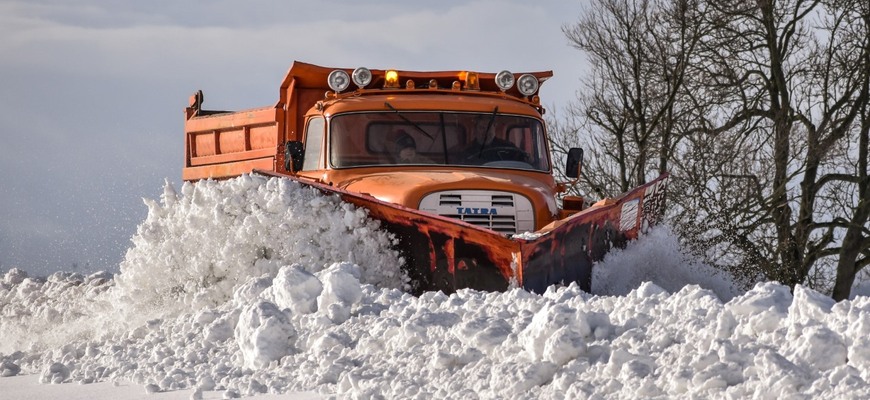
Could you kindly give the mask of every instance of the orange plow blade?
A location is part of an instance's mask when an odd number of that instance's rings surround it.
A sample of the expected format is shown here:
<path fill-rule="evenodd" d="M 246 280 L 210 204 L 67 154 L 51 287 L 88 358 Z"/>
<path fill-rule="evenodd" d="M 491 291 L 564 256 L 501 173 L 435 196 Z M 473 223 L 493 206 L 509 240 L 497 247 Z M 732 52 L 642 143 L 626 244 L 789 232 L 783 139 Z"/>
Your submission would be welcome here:
<path fill-rule="evenodd" d="M 538 293 L 544 292 L 550 285 L 576 282 L 585 292 L 590 290 L 593 263 L 601 260 L 612 247 L 623 247 L 661 219 L 664 211 L 664 202 L 668 176 L 664 175 L 604 204 L 597 205 L 554 223 L 540 231 L 516 237 L 507 237 L 493 231 L 453 219 L 382 201 L 367 195 L 345 191 L 334 187 L 267 171 L 254 171 L 259 174 L 287 178 L 315 188 L 328 195 L 335 194 L 345 201 L 368 210 L 371 218 L 381 221 L 382 227 L 399 238 L 399 250 L 406 259 L 405 267 L 412 280 L 414 292 L 435 291 L 450 293 L 463 288 L 492 291 L 503 291 L 514 285 Z"/>

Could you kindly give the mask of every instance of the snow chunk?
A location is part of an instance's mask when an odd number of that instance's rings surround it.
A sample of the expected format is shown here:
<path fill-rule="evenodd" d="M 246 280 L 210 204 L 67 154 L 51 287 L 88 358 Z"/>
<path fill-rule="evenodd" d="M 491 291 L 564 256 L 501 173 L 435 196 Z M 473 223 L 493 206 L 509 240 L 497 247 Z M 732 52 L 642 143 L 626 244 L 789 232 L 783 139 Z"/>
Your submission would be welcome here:
<path fill-rule="evenodd" d="M 11 268 L 4 276 L 3 283 L 10 285 L 17 285 L 22 283 L 28 276 L 26 272 L 17 268 Z"/>
<path fill-rule="evenodd" d="M 343 262 L 333 264 L 319 275 L 323 285 L 323 291 L 317 301 L 317 306 L 320 311 L 325 312 L 332 321 L 339 324 L 344 322 L 350 317 L 351 311 L 351 307 L 360 301 L 362 297 L 362 292 L 359 279 L 360 274 L 359 267 L 355 264 Z"/>
<path fill-rule="evenodd" d="M 259 277 L 249 279 L 235 289 L 233 296 L 233 302 L 238 306 L 243 306 L 254 302 L 260 299 L 263 294 L 272 287 L 273 280 L 271 276 L 268 275 L 264 275 Z"/>
<path fill-rule="evenodd" d="M 825 316 L 830 314 L 833 307 L 836 303 L 832 298 L 797 284 L 794 289 L 793 300 L 789 309 L 789 318 L 793 321 L 801 323 L 806 323 L 812 321 L 824 320 Z"/>
<path fill-rule="evenodd" d="M 21 370 L 20 366 L 10 361 L 2 361 L 0 364 L 0 377 L 8 377 L 17 375 Z"/>
<path fill-rule="evenodd" d="M 791 345 L 796 356 L 800 363 L 821 371 L 826 371 L 846 364 L 847 356 L 847 349 L 841 337 L 836 333 L 825 327 L 817 325 L 813 325 L 803 330 L 794 341 Z"/>
<path fill-rule="evenodd" d="M 793 298 L 788 287 L 772 282 L 762 282 L 743 296 L 732 300 L 726 306 L 738 320 L 746 321 L 745 328 L 754 333 L 772 332 L 780 327 L 780 323 L 784 320 Z"/>
<path fill-rule="evenodd" d="M 530 323 L 519 335 L 519 341 L 532 360 L 544 360 L 558 364 L 562 364 L 586 351 L 585 339 L 591 338 L 592 330 L 586 318 L 586 313 L 577 311 L 561 304 L 555 304 L 546 306 L 537 312 Z"/>
<path fill-rule="evenodd" d="M 69 379 L 70 375 L 70 370 L 67 366 L 62 363 L 58 362 L 54 362 L 45 369 L 42 374 L 40 378 L 40 383 L 47 383 L 58 384 L 63 383 Z"/>
<path fill-rule="evenodd" d="M 271 362 L 279 360 L 292 352 L 293 342 L 296 336 L 296 331 L 290 323 L 288 316 L 272 303 L 264 301 L 260 301 L 247 307 L 242 310 L 235 332 L 236 341 L 239 347 L 245 367 L 254 369 L 267 367 Z"/>
<path fill-rule="evenodd" d="M 271 295 L 274 300 L 275 304 L 282 308 L 290 308 L 294 314 L 307 314 L 317 311 L 317 304 L 318 298 L 323 290 L 323 285 L 315 275 L 308 272 L 299 264 L 294 264 L 288 267 L 282 267 L 274 280 L 274 283 L 271 289 Z"/>

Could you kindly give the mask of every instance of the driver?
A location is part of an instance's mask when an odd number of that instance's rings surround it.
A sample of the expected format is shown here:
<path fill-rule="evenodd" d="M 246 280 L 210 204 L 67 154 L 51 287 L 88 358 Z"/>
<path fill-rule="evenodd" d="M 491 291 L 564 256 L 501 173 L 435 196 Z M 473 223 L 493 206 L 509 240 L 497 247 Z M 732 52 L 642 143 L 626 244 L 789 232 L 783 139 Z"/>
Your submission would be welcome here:
<path fill-rule="evenodd" d="M 527 155 L 510 141 L 496 137 L 495 133 L 491 129 L 487 130 L 486 123 L 474 130 L 474 140 L 464 149 L 462 153 L 466 161 L 477 161 L 483 163 L 508 160 L 513 161 L 526 161 Z"/>
<path fill-rule="evenodd" d="M 418 155 L 416 148 L 416 141 L 408 134 L 400 129 L 399 135 L 395 142 L 395 162 L 401 164 L 409 164 L 432 163 L 432 161 L 425 157 Z"/>

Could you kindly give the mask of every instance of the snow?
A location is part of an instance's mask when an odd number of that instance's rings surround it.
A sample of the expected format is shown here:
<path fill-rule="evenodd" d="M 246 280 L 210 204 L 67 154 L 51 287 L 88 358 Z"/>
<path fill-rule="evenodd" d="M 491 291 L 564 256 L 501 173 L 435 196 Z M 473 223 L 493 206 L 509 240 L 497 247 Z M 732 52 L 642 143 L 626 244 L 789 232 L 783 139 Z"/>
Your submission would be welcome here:
<path fill-rule="evenodd" d="M 189 400 L 193 399 L 214 400 L 227 398 L 226 392 L 216 391 L 203 391 L 197 392 L 193 389 L 180 390 L 167 392 L 148 392 L 143 386 L 124 381 L 94 383 L 85 385 L 71 384 L 54 385 L 42 384 L 28 375 L 22 375 L 0 379 L 0 398 L 20 400 L 43 400 L 52 399 L 75 400 L 97 400 L 101 399 L 112 400 L 120 399 L 129 400 Z M 323 397 L 311 392 L 300 392 L 280 394 L 264 394 L 256 396 L 256 400 L 310 400 L 319 399 Z"/>
<path fill-rule="evenodd" d="M 659 227 L 624 250 L 616 250 L 595 267 L 592 295 L 575 286 L 553 287 L 541 296 L 518 289 L 497 293 L 463 290 L 450 296 L 436 291 L 416 297 L 401 291 L 407 284 L 392 238 L 361 210 L 286 180 L 247 175 L 227 181 L 184 184 L 179 193 L 168 182 L 160 202 L 146 200 L 150 212 L 136 234 L 117 275 L 56 273 L 42 280 L 12 268 L 0 279 L 0 392 L 15 398 L 222 398 L 272 396 L 283 398 L 491 398 L 550 399 L 579 398 L 812 398 L 845 399 L 870 397 L 870 299 L 863 295 L 841 303 L 799 285 L 794 290 L 770 281 L 741 294 L 727 277 L 685 254 L 667 227 Z"/>

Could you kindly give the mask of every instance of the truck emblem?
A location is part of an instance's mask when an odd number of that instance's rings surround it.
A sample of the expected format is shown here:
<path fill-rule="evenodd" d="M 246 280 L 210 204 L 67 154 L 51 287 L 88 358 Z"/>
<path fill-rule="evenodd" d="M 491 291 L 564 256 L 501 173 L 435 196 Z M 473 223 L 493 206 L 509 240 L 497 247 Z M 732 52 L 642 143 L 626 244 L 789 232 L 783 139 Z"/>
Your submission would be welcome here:
<path fill-rule="evenodd" d="M 497 215 L 497 208 L 467 208 L 457 207 L 457 213 L 461 215 Z"/>

